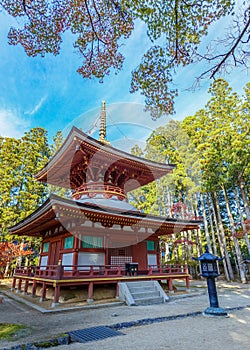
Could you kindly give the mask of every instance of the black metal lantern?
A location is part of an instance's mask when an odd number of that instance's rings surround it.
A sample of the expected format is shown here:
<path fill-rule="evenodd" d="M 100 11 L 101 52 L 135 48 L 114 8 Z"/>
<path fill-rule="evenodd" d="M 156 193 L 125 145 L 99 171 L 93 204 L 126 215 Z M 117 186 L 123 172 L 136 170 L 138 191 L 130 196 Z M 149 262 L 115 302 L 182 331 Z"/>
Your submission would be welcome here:
<path fill-rule="evenodd" d="M 219 276 L 218 267 L 218 266 L 217 262 L 223 260 L 223 258 L 220 258 L 208 252 L 208 248 L 206 245 L 206 249 L 204 254 L 197 258 L 193 258 L 193 260 L 198 260 L 200 263 L 201 272 L 201 276 L 205 277 L 207 280 L 208 291 L 210 303 L 210 307 L 207 308 L 204 312 L 205 315 L 222 316 L 227 316 L 227 312 L 223 309 L 219 307 L 215 281 L 215 278 Z"/>
<path fill-rule="evenodd" d="M 200 256 L 199 258 L 195 259 L 200 261 L 201 272 L 201 276 L 206 277 L 218 277 L 219 275 L 217 261 L 220 261 L 224 259 L 222 258 L 220 258 L 210 253 L 209 254 L 208 247 L 206 247 L 206 249 L 205 253 Z"/>

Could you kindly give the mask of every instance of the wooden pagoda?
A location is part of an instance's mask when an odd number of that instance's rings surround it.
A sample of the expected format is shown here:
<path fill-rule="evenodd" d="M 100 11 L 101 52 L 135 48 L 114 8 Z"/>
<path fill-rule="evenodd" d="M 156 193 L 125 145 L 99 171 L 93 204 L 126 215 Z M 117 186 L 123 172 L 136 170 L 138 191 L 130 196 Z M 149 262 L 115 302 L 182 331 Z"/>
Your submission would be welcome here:
<path fill-rule="evenodd" d="M 37 267 L 18 267 L 14 274 L 12 288 L 27 293 L 28 285 L 32 282 L 32 294 L 36 296 L 36 289 L 38 284 L 42 285 L 42 300 L 46 298 L 46 289 L 49 285 L 54 287 L 54 306 L 58 303 L 61 286 L 88 286 L 88 299 L 92 301 L 94 284 L 116 283 L 118 292 L 118 282 L 125 280 L 167 279 L 172 290 L 172 278 L 185 278 L 188 289 L 189 284 L 189 275 L 186 267 L 160 266 L 159 238 L 164 235 L 168 235 L 187 230 L 197 229 L 200 221 L 196 220 L 187 221 L 145 214 L 137 210 L 128 202 L 127 193 L 160 178 L 166 174 L 172 172 L 174 165 L 168 164 L 161 164 L 134 156 L 118 149 L 113 148 L 106 139 L 105 103 L 102 107 L 101 118 L 100 139 L 96 140 L 75 127 L 72 128 L 62 146 L 43 169 L 36 175 L 36 180 L 65 188 L 72 194 L 70 199 L 63 198 L 52 194 L 42 206 L 22 221 L 10 228 L 10 232 L 16 235 L 42 237 L 42 243 L 39 262 Z M 131 273 L 130 266 L 136 266 L 136 273 Z"/>

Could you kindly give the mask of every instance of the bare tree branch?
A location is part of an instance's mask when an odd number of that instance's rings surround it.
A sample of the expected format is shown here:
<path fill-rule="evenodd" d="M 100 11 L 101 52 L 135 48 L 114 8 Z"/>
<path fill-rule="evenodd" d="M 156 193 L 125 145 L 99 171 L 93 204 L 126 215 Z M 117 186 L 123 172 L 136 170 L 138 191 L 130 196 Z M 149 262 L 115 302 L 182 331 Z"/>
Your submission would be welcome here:
<path fill-rule="evenodd" d="M 210 77 L 210 78 L 214 78 L 216 73 L 217 73 L 229 57 L 231 55 L 233 55 L 236 48 L 239 44 L 241 41 L 241 40 L 245 34 L 247 30 L 250 26 L 250 17 L 249 17 L 247 22 L 244 28 L 238 37 L 235 43 L 232 47 L 226 54 L 222 55 L 223 56 L 224 56 L 222 60 L 214 67 L 216 67 L 213 71 L 213 72 Z"/>
<path fill-rule="evenodd" d="M 91 15 L 90 11 L 89 10 L 88 5 L 86 0 L 84 0 L 86 7 L 89 19 L 90 19 L 91 27 L 93 31 L 93 32 L 97 39 L 105 45 L 108 44 L 103 40 L 101 39 L 96 31 Z"/>

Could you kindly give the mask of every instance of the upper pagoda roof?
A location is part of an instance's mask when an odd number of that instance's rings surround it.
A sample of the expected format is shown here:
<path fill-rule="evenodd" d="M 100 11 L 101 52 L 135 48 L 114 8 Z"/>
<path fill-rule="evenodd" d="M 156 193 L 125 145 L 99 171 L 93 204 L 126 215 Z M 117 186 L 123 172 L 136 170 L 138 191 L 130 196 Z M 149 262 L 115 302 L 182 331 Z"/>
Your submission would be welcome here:
<path fill-rule="evenodd" d="M 147 184 L 171 172 L 176 165 L 159 163 L 132 155 L 121 150 L 115 148 L 108 144 L 103 143 L 89 136 L 77 128 L 73 127 L 61 147 L 42 170 L 36 176 L 37 180 L 66 188 L 75 189 L 82 184 L 83 176 L 86 182 L 86 174 L 101 171 L 106 179 L 118 168 L 120 174 L 125 174 L 128 185 L 126 188 L 126 192 Z"/>

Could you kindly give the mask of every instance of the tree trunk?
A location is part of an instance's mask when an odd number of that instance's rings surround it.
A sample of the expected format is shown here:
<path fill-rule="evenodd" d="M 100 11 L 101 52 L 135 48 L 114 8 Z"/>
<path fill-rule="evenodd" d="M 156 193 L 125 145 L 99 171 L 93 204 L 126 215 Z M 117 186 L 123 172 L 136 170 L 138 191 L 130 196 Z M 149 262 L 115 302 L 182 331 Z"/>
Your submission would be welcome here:
<path fill-rule="evenodd" d="M 240 278 L 242 283 L 247 283 L 244 265 L 240 248 L 239 243 L 236 236 L 236 232 L 235 228 L 234 221 L 229 202 L 226 190 L 224 185 L 222 185 L 222 188 L 225 199 L 228 216 L 231 228 L 232 235 L 234 243 L 237 261 L 238 263 Z"/>
<path fill-rule="evenodd" d="M 244 236 L 248 250 L 248 254 L 250 255 L 250 242 L 248 236 L 246 225 L 244 221 L 243 215 L 242 212 L 238 195 L 236 189 L 234 189 L 235 201 L 237 206 L 238 212 L 240 216 L 241 225 L 244 233 L 245 232 Z"/>
<path fill-rule="evenodd" d="M 230 280 L 234 280 L 234 276 L 232 267 L 229 256 L 228 251 L 226 245 L 226 241 L 223 224 L 222 225 L 222 220 L 220 212 L 220 208 L 218 199 L 217 194 L 216 192 L 213 192 L 213 196 L 215 201 L 215 212 L 217 216 L 217 219 L 219 231 L 218 233 L 219 233 L 218 237 L 220 237 L 220 241 L 224 257 L 226 262 L 229 278 Z"/>
<path fill-rule="evenodd" d="M 203 253 L 202 248 L 202 243 L 201 232 L 200 228 L 196 230 L 197 232 L 197 248 L 198 256 L 199 256 Z"/>
<path fill-rule="evenodd" d="M 193 244 L 189 244 L 187 247 L 187 256 L 188 260 L 192 260 L 192 257 L 194 254 Z M 193 232 L 190 230 L 188 230 L 187 233 L 187 237 L 190 242 L 193 242 Z"/>
<path fill-rule="evenodd" d="M 7 262 L 4 273 L 4 277 L 9 277 L 8 274 L 9 267 L 10 263 L 8 262 Z"/>
<path fill-rule="evenodd" d="M 213 216 L 211 210 L 211 208 L 210 208 L 212 204 L 210 198 L 208 194 L 208 213 L 209 217 L 210 227 L 212 238 L 213 249 L 214 255 L 218 255 L 217 250 L 215 236 L 213 221 Z"/>
<path fill-rule="evenodd" d="M 196 230 L 197 234 L 197 248 L 198 256 L 199 256 L 203 253 L 202 248 L 202 244 L 201 229 L 199 228 Z M 193 201 L 195 204 L 194 211 L 196 219 L 198 216 L 199 218 L 199 213 L 200 215 L 197 204 L 199 201 L 198 192 L 196 192 L 196 198 L 195 196 Z"/>
<path fill-rule="evenodd" d="M 218 238 L 219 247 L 222 258 L 223 257 L 225 256 L 223 247 L 223 243 L 221 239 L 221 236 L 218 223 L 217 217 L 214 204 L 214 202 L 211 197 L 210 199 L 211 201 L 212 212 L 216 229 L 217 234 Z M 229 274 L 227 266 L 225 259 L 222 260 L 223 264 L 225 275 L 227 281 L 231 281 L 230 280 Z"/>
<path fill-rule="evenodd" d="M 250 209 L 249 205 L 248 198 L 247 194 L 245 190 L 244 183 L 241 179 L 239 182 L 239 183 L 241 195 L 243 201 L 246 217 L 247 220 L 250 220 Z"/>
<path fill-rule="evenodd" d="M 204 196 L 201 192 L 200 195 L 202 209 L 202 213 L 204 225 L 205 234 L 206 238 L 206 240 L 209 251 L 212 251 L 211 244 L 210 236 L 209 233 L 208 228 L 208 224 L 206 212 L 206 208 Z"/>
<path fill-rule="evenodd" d="M 186 259 L 186 246 L 184 242 L 185 242 L 186 236 L 186 232 L 181 232 L 181 239 L 183 243 L 181 243 L 181 258 L 184 262 Z"/>
<path fill-rule="evenodd" d="M 167 202 L 168 214 L 171 219 L 173 217 L 171 209 L 172 205 L 172 200 L 171 193 L 168 187 L 167 190 Z M 166 198 L 166 195 L 163 197 Z"/>

